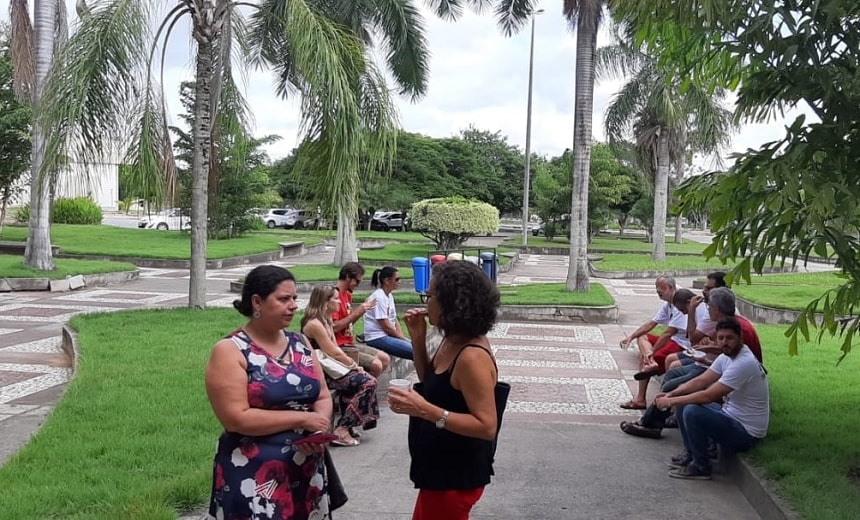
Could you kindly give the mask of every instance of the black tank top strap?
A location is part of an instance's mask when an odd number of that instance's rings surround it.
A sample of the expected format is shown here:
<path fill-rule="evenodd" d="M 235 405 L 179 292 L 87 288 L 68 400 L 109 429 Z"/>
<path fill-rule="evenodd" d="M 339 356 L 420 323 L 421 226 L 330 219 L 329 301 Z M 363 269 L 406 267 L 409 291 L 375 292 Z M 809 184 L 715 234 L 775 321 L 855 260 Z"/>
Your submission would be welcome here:
<path fill-rule="evenodd" d="M 487 352 L 490 358 L 493 363 L 497 373 L 498 373 L 498 368 L 495 360 L 490 350 L 484 346 L 478 344 L 471 343 L 464 345 L 461 349 L 457 354 L 449 367 L 448 372 L 452 373 L 459 358 L 462 353 L 466 348 L 470 347 L 474 347 L 478 348 Z"/>

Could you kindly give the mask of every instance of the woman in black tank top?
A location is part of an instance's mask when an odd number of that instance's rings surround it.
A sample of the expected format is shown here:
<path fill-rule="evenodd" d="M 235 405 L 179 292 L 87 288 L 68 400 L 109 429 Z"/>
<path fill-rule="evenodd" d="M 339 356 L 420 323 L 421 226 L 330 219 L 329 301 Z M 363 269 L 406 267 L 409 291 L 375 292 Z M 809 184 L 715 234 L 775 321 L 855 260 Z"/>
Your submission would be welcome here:
<path fill-rule="evenodd" d="M 495 361 L 486 335 L 495 323 L 500 300 L 499 291 L 476 264 L 466 261 L 448 261 L 434 266 L 428 293 L 427 309 L 408 310 L 404 317 L 412 338 L 416 371 L 420 381 L 413 390 L 389 389 L 389 400 L 393 412 L 410 415 L 409 446 L 411 458 L 410 477 L 419 492 L 412 520 L 466 520 L 493 473 L 494 444 L 498 428 L 494 392 L 498 376 Z M 425 341 L 428 320 L 442 331 L 444 338 L 433 358 L 429 358 Z"/>

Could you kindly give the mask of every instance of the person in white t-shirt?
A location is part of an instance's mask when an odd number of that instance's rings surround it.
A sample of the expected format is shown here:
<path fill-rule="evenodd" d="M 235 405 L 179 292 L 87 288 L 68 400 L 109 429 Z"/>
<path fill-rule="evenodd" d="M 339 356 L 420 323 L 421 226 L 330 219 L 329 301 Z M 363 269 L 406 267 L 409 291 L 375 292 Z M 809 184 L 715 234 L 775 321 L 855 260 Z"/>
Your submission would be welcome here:
<path fill-rule="evenodd" d="M 393 356 L 413 360 L 413 349 L 411 341 L 404 335 L 397 317 L 393 292 L 400 284 L 399 272 L 394 267 L 386 266 L 373 272 L 371 282 L 372 286 L 376 289 L 368 300 L 375 300 L 375 306 L 364 314 L 364 339 L 366 344 Z"/>
<path fill-rule="evenodd" d="M 707 480 L 711 478 L 711 463 L 708 453 L 708 438 L 712 440 L 725 450 L 735 453 L 749 450 L 766 435 L 769 422 L 769 391 L 766 370 L 753 353 L 743 342 L 740 324 L 734 319 L 725 319 L 716 324 L 716 340 L 723 352 L 704 373 L 670 392 L 658 395 L 654 402 L 658 408 L 676 407 L 679 428 L 684 442 L 685 452 L 666 461 L 673 469 L 668 473 L 672 478 Z"/>
<path fill-rule="evenodd" d="M 658 297 L 664 302 L 652 319 L 642 325 L 633 333 L 621 340 L 620 346 L 625 350 L 635 339 L 641 355 L 640 370 L 634 377 L 639 381 L 639 388 L 636 396 L 628 402 L 620 404 L 620 408 L 646 410 L 646 393 L 650 376 L 665 372 L 665 359 L 669 354 L 681 351 L 691 345 L 686 337 L 687 323 L 687 316 L 672 304 L 676 291 L 676 283 L 673 277 L 662 276 L 655 279 L 655 286 Z M 664 325 L 665 329 L 659 336 L 649 333 L 658 325 Z M 691 298 L 693 293 L 685 289 Z"/>

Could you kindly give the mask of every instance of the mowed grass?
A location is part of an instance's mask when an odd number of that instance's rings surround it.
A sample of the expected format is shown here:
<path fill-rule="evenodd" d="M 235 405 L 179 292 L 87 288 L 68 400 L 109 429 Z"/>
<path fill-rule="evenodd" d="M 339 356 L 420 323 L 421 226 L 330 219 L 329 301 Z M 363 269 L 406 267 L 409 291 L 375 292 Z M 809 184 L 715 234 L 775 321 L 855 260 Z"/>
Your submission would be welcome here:
<path fill-rule="evenodd" d="M 387 240 L 401 242 L 418 242 L 427 241 L 427 238 L 416 232 L 402 232 L 392 231 L 388 232 L 380 231 L 368 231 L 360 230 L 355 232 L 359 239 Z M 332 239 L 336 238 L 337 230 L 288 230 L 281 228 L 276 228 L 265 232 L 283 236 L 296 240 L 303 240 L 309 237 L 319 239 Z"/>
<path fill-rule="evenodd" d="M 359 251 L 358 257 L 361 262 L 369 262 L 382 263 L 389 261 L 410 262 L 413 258 L 418 257 L 426 258 L 428 253 L 435 250 L 433 243 L 428 242 L 424 243 L 403 243 L 389 244 L 380 249 L 363 249 Z M 507 257 L 502 255 L 502 253 L 511 253 L 515 251 L 510 248 L 496 248 L 496 251 L 499 256 L 499 263 L 503 265 L 511 260 Z M 467 255 L 477 255 L 478 248 L 467 247 L 463 247 Z M 480 248 L 482 253 L 487 252 L 492 252 L 492 248 Z"/>
<path fill-rule="evenodd" d="M 733 291 L 740 297 L 746 300 L 757 304 L 775 308 L 791 310 L 802 310 L 813 300 L 821 296 L 829 289 L 838 287 L 845 283 L 846 278 L 834 272 L 808 273 L 769 275 L 751 277 L 751 284 L 747 284 L 743 281 L 739 281 L 732 285 Z"/>
<path fill-rule="evenodd" d="M 651 252 L 652 244 L 646 241 L 641 237 L 627 236 L 623 237 L 613 236 L 597 236 L 592 239 L 588 246 L 590 250 L 602 250 L 625 251 Z M 666 248 L 667 252 L 701 254 L 707 244 L 687 240 L 680 244 L 675 243 L 667 237 Z M 528 239 L 528 245 L 535 247 L 544 247 L 565 248 L 569 247 L 569 238 L 556 236 L 552 241 L 543 236 L 534 236 L 530 235 Z M 506 239 L 505 244 L 522 245 L 522 235 L 516 235 Z"/>
<path fill-rule="evenodd" d="M 51 243 L 60 247 L 60 253 L 183 260 L 190 259 L 190 233 L 173 231 L 164 231 L 106 226 L 64 225 L 54 224 L 51 228 Z M 279 250 L 279 242 L 285 242 L 284 237 L 270 232 L 258 232 L 228 240 L 209 240 L 207 244 L 207 259 L 218 259 Z M 27 227 L 8 226 L 4 228 L 0 240 L 15 241 L 25 241 L 27 234 Z M 322 240 L 309 237 L 305 244 L 318 243 Z"/>
<path fill-rule="evenodd" d="M 724 264 L 714 258 L 707 260 L 703 257 L 683 256 L 667 256 L 665 261 L 659 262 L 652 260 L 649 254 L 624 254 L 608 253 L 599 255 L 603 259 L 592 263 L 595 269 L 606 272 L 619 271 L 635 272 L 640 271 L 672 271 L 706 269 L 728 271 L 733 268 L 734 264 Z"/>
<path fill-rule="evenodd" d="M 70 520 L 113 520 L 118 519 L 175 520 L 177 510 L 189 511 L 208 500 L 214 446 L 221 429 L 209 406 L 203 384 L 204 368 L 212 345 L 232 329 L 244 323 L 244 318 L 232 309 L 200 310 L 151 310 L 77 316 L 71 324 L 80 331 L 81 356 L 78 371 L 61 401 L 32 440 L 0 469 L 2 517 L 19 520 L 54 518 Z"/>
<path fill-rule="evenodd" d="M 131 263 L 106 261 L 97 261 L 55 258 L 55 271 L 43 271 L 26 267 L 22 264 L 23 256 L 0 254 L 0 278 L 48 278 L 53 280 L 62 279 L 70 276 L 127 271 L 134 271 L 138 268 Z"/>
<path fill-rule="evenodd" d="M 560 305 L 583 306 L 603 306 L 614 305 L 615 301 L 605 288 L 600 284 L 591 284 L 589 292 L 585 293 L 566 291 L 564 284 L 531 284 L 533 285 L 510 286 L 499 286 L 502 305 Z M 397 303 L 421 305 L 419 294 L 413 291 L 395 291 L 394 296 Z M 355 302 L 363 302 L 370 296 L 371 292 L 356 292 L 353 298 Z"/>
<path fill-rule="evenodd" d="M 324 281 L 334 283 L 338 280 L 338 276 L 340 271 L 340 267 L 331 265 L 296 265 L 287 269 L 295 276 L 298 282 L 311 282 Z M 363 265 L 365 272 L 363 283 L 369 285 L 370 280 L 374 270 L 383 267 L 382 265 Z M 412 268 L 398 267 L 397 269 L 400 277 L 404 279 L 412 279 L 414 276 Z"/>
<path fill-rule="evenodd" d="M 767 438 L 751 452 L 751 461 L 762 470 L 764 476 L 777 484 L 779 491 L 804 518 L 810 520 L 852 520 L 860 517 L 860 447 L 854 435 L 860 428 L 860 416 L 857 412 L 857 404 L 860 400 L 860 351 L 851 352 L 837 367 L 841 343 L 839 339 L 827 339 L 820 343 L 799 341 L 799 356 L 788 355 L 788 340 L 783 335 L 788 326 L 756 325 L 764 350 L 764 360 L 769 372 L 771 392 L 771 422 Z"/>

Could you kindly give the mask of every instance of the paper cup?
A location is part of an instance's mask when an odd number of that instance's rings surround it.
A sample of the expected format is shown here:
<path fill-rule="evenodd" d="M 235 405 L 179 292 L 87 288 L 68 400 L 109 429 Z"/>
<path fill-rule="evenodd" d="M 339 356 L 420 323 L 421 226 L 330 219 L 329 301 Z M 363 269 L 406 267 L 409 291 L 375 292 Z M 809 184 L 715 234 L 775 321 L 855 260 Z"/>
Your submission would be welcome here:
<path fill-rule="evenodd" d="M 389 383 L 389 387 L 400 388 L 405 390 L 409 390 L 412 384 L 410 380 L 404 379 L 391 379 Z"/>

